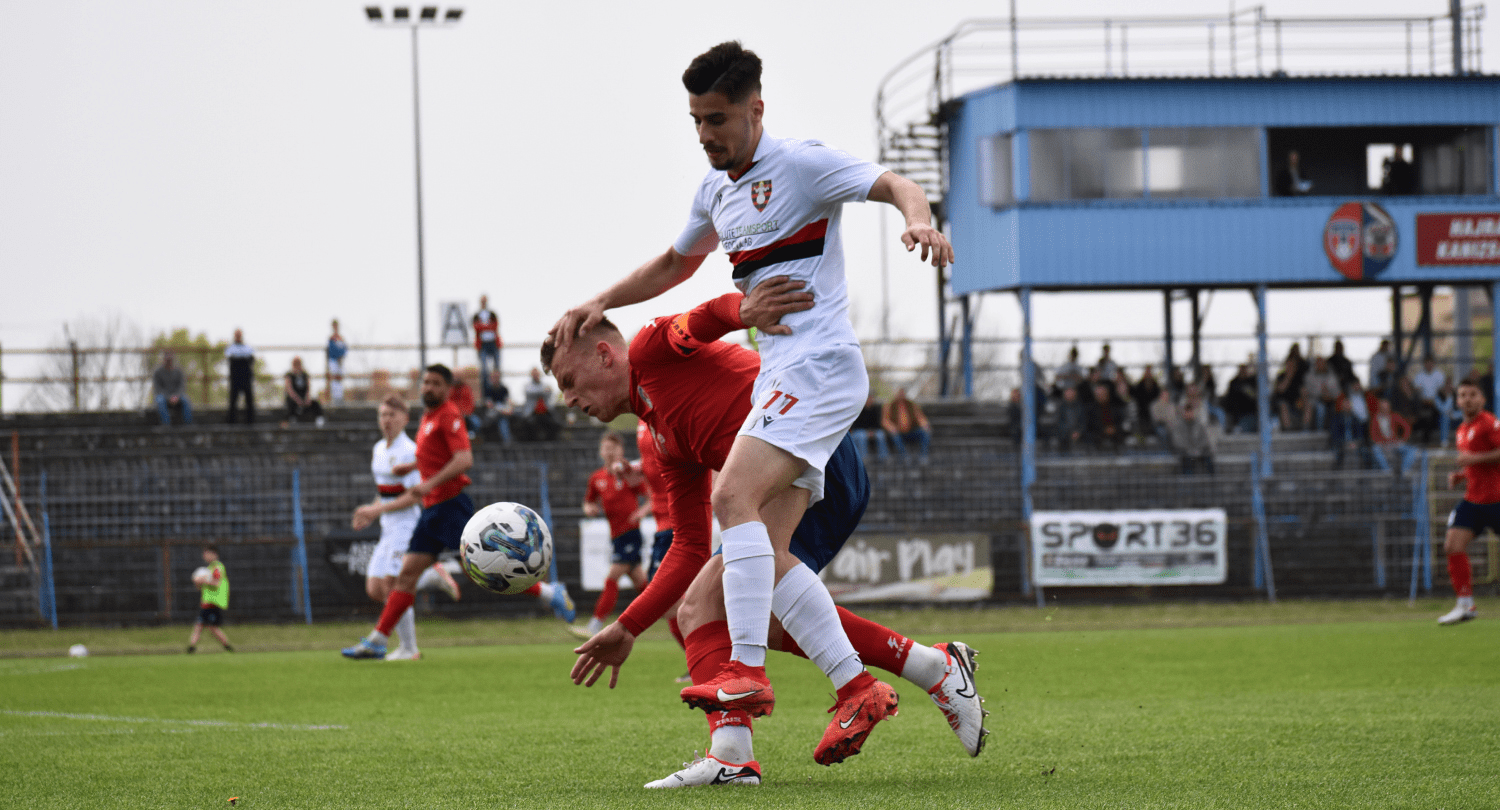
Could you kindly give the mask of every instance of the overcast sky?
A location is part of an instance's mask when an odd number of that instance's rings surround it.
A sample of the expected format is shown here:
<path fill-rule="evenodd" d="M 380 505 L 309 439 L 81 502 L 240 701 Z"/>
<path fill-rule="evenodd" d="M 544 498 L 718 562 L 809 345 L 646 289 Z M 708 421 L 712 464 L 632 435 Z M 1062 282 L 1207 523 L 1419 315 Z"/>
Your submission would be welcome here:
<path fill-rule="evenodd" d="M 252 344 L 312 344 L 326 339 L 328 319 L 338 316 L 351 343 L 412 343 L 415 332 L 415 242 L 409 34 L 367 25 L 360 2 L 0 2 L 0 335 L 6 374 L 28 370 L 10 351 L 47 346 L 67 323 L 121 314 L 150 333 L 181 325 L 221 340 L 241 326 Z M 765 59 L 766 131 L 784 136 L 815 137 L 872 160 L 876 150 L 872 106 L 878 82 L 894 65 L 972 17 L 1005 15 L 1005 2 L 765 1 L 749 4 L 569 2 L 521 3 L 468 1 L 460 25 L 421 34 L 421 78 L 429 342 L 437 340 L 436 302 L 491 296 L 508 342 L 536 341 L 559 315 L 669 245 L 683 224 L 692 190 L 705 172 L 678 77 L 692 56 L 718 41 L 737 37 Z M 1160 297 L 1041 297 L 1037 330 L 1044 334 L 1150 334 L 1160 328 Z M 1389 323 L 1389 307 L 1380 293 L 1343 294 L 1337 307 L 1318 295 L 1280 294 L 1271 329 L 1303 333 L 1377 331 Z M 872 337 L 880 330 L 879 205 L 846 208 L 845 232 L 858 331 Z M 915 258 L 891 252 L 891 332 L 898 337 L 935 335 L 933 276 Z M 717 253 L 693 279 L 660 300 L 615 314 L 626 329 L 729 290 L 727 262 Z M 1443 14 L 1447 0 L 1268 1 L 1267 14 Z M 1123 4 L 1095 0 L 1019 0 L 1019 15 L 1117 15 Z M 1249 331 L 1248 296 L 1224 294 L 1212 314 L 1209 331 Z M 990 295 L 983 306 L 982 333 L 1010 336 L 1018 331 L 1011 299 Z M 1224 14 L 1227 1 L 1130 3 L 1133 14 Z M 5 408 L 17 407 L 21 391 L 7 387 Z M 528 358 L 506 359 L 514 372 Z"/>

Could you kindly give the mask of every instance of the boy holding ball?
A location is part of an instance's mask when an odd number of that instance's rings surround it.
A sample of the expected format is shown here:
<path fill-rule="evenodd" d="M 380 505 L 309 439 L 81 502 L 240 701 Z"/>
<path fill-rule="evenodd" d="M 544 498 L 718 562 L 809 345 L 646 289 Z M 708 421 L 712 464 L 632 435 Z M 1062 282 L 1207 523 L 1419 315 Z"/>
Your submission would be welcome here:
<path fill-rule="evenodd" d="M 192 632 L 186 652 L 194 653 L 205 624 L 209 625 L 213 634 L 228 652 L 233 652 L 233 648 L 221 628 L 223 613 L 228 608 L 229 586 L 225 566 L 219 559 L 215 546 L 205 546 L 202 552 L 204 566 L 194 572 L 192 583 L 201 588 L 200 612 Z"/>

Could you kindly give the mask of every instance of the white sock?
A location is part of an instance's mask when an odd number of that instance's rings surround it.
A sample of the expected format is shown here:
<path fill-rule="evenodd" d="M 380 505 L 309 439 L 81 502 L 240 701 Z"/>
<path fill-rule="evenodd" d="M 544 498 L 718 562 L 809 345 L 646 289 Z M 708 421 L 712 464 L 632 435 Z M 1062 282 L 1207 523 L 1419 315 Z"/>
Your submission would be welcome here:
<path fill-rule="evenodd" d="M 435 568 L 429 565 L 420 576 L 416 586 L 416 591 L 433 590 L 441 590 L 440 585 L 441 579 Z"/>
<path fill-rule="evenodd" d="M 1474 601 L 1472 596 L 1462 596 L 1457 599 L 1458 606 L 1463 608 L 1466 610 L 1474 610 Z"/>
<path fill-rule="evenodd" d="M 373 630 L 367 635 L 366 640 L 372 644 L 386 644 L 390 638 L 387 635 L 377 630 Z"/>
<path fill-rule="evenodd" d="M 753 760 L 753 737 L 751 728 L 741 725 L 722 725 L 711 734 L 710 753 L 716 758 L 726 763 L 737 764 L 747 763 Z"/>
<path fill-rule="evenodd" d="M 947 656 L 941 651 L 933 647 L 928 647 L 914 642 L 911 646 L 900 676 L 928 692 L 946 677 Z"/>
<path fill-rule="evenodd" d="M 543 602 L 549 603 L 553 597 L 554 593 L 554 585 L 549 582 L 539 582 L 540 590 L 537 598 Z"/>
<path fill-rule="evenodd" d="M 819 577 L 804 564 L 799 564 L 785 574 L 775 586 L 772 596 L 772 609 L 786 631 L 814 663 L 829 677 L 836 689 L 845 685 L 865 669 L 842 627 L 834 601 Z"/>
<path fill-rule="evenodd" d="M 400 641 L 399 648 L 411 652 L 417 652 L 414 612 L 414 608 L 409 607 L 398 620 L 395 629 Z"/>
<path fill-rule="evenodd" d="M 463 571 L 462 564 L 457 558 L 439 562 L 450 575 L 457 575 Z"/>
<path fill-rule="evenodd" d="M 756 521 L 724 529 L 721 534 L 724 569 L 722 578 L 728 627 L 733 645 L 730 657 L 748 666 L 764 667 L 771 610 L 772 592 L 775 582 L 775 553 L 764 524 Z"/>

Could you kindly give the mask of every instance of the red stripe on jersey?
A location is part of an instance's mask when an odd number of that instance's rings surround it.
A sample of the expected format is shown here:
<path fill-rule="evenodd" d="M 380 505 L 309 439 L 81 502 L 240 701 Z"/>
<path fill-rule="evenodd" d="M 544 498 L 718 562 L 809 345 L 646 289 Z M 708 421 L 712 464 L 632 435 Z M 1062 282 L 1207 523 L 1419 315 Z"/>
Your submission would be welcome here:
<path fill-rule="evenodd" d="M 768 257 L 773 251 L 786 246 L 825 239 L 828 223 L 825 219 L 811 223 L 785 239 L 779 240 L 769 245 L 751 250 L 731 252 L 728 257 L 732 264 L 738 265 L 746 262 L 759 260 Z"/>

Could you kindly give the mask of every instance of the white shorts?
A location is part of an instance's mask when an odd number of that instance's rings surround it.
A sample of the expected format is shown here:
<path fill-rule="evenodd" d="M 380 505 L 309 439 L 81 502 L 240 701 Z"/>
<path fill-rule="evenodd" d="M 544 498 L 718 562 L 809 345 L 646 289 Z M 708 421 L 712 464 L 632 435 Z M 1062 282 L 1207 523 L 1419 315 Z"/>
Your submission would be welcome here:
<path fill-rule="evenodd" d="M 327 369 L 330 376 L 340 376 L 342 373 L 342 358 L 338 359 L 329 358 L 327 361 Z"/>
<path fill-rule="evenodd" d="M 755 381 L 752 398 L 754 404 L 739 434 L 751 436 L 783 449 L 807 464 L 807 468 L 793 485 L 810 491 L 809 507 L 823 498 L 824 488 L 824 467 L 866 404 L 869 385 L 863 356 L 857 344 L 840 344 L 806 355 L 794 363 L 763 372 Z"/>
<path fill-rule="evenodd" d="M 399 575 L 407 551 L 421 510 L 414 508 L 381 516 L 381 536 L 371 556 L 367 570 L 367 578 L 393 577 Z"/>

